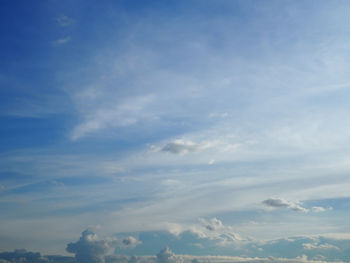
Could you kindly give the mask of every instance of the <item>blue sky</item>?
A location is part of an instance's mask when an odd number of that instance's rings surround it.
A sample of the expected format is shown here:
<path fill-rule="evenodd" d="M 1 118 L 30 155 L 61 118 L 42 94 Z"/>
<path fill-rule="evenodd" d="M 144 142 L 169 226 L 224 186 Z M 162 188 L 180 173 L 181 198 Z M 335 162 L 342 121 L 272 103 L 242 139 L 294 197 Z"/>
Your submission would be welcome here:
<path fill-rule="evenodd" d="M 125 248 L 117 242 L 107 243 L 119 254 L 154 255 L 167 245 L 176 254 L 208 256 L 268 257 L 334 261 L 339 260 L 349 261 L 350 228 L 347 222 L 349 217 L 350 125 L 349 116 L 350 4 L 346 1 L 142 1 L 2 1 L 0 11 L 1 29 L 0 62 L 0 250 L 5 251 L 23 248 L 48 254 L 80 253 L 79 243 L 66 252 L 66 245 L 76 240 L 86 228 L 81 240 L 98 240 L 96 232 L 102 239 L 128 237 L 131 247 Z"/>

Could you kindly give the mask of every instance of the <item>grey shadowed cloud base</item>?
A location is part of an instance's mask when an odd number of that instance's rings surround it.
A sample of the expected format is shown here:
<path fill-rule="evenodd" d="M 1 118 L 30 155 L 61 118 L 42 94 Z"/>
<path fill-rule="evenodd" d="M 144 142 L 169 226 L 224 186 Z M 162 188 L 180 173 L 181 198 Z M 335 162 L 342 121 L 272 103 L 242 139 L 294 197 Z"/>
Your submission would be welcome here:
<path fill-rule="evenodd" d="M 262 202 L 266 207 L 271 208 L 287 208 L 297 212 L 302 212 L 306 213 L 310 211 L 315 212 L 322 212 L 326 211 L 326 208 L 318 206 L 313 206 L 310 210 L 303 207 L 301 202 L 299 201 L 290 201 L 280 198 L 271 198 L 267 199 Z M 331 210 L 332 209 L 331 207 L 327 208 L 327 209 Z"/>
<path fill-rule="evenodd" d="M 121 238 L 110 238 L 100 239 L 92 230 L 84 230 L 79 240 L 68 244 L 66 250 L 70 253 L 74 253 L 74 257 L 65 256 L 41 255 L 40 253 L 30 252 L 22 249 L 11 252 L 4 252 L 0 253 L 0 263 L 198 263 L 200 262 L 213 263 L 261 262 L 280 263 L 317 262 L 345 262 L 348 260 L 342 261 L 342 253 L 346 259 L 346 254 L 350 251 L 349 240 L 320 237 L 298 237 L 265 242 L 266 243 L 252 241 L 245 246 L 240 248 L 247 252 L 254 248 L 260 251 L 264 250 L 272 256 L 198 256 L 173 253 L 166 245 L 156 256 L 132 256 L 120 254 L 115 254 L 116 248 L 132 248 L 143 243 L 136 238 L 131 236 Z M 206 221 L 207 230 L 212 231 L 222 230 L 224 227 L 220 220 L 214 218 L 210 222 Z M 274 250 L 286 249 L 292 252 L 298 251 L 299 256 L 284 258 L 275 256 Z M 322 251 L 329 255 L 333 255 L 335 260 L 329 260 L 321 253 Z M 232 251 L 239 247 L 231 247 Z"/>
<path fill-rule="evenodd" d="M 161 150 L 164 152 L 169 152 L 175 154 L 179 154 L 194 153 L 199 152 L 203 150 L 208 147 L 206 144 L 195 143 L 191 141 L 187 141 L 182 139 L 177 139 L 165 145 Z"/>

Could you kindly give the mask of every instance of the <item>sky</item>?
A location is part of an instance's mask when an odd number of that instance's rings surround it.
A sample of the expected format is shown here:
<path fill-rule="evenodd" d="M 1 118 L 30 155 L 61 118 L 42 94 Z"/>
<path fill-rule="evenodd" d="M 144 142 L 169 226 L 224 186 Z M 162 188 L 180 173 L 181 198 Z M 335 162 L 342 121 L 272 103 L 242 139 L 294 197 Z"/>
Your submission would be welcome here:
<path fill-rule="evenodd" d="M 178 262 L 265 262 L 350 261 L 350 228 L 348 221 L 350 214 L 350 105 L 350 2 L 343 0 L 280 1 L 276 0 L 170 0 L 166 1 L 136 0 L 75 0 L 15 1 L 3 0 L 0 11 L 0 263 L 14 262 L 21 257 L 38 262 L 56 262 L 54 256 L 46 258 L 40 255 L 59 255 L 62 261 L 82 263 L 135 262 L 173 263 Z"/>

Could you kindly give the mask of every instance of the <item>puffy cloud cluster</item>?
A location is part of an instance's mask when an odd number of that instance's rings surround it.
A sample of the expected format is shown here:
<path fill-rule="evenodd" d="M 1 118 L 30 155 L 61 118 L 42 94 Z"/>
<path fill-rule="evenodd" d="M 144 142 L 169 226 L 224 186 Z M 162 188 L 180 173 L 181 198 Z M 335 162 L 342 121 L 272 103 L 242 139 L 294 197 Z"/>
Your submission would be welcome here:
<path fill-rule="evenodd" d="M 325 262 L 323 257 L 320 255 L 312 260 L 309 260 L 307 256 L 303 255 L 292 259 L 273 257 L 244 257 L 222 256 L 204 256 L 178 255 L 174 254 L 170 249 L 166 247 L 159 252 L 156 256 L 138 256 L 110 255 L 105 257 L 105 262 L 108 263 L 198 263 L 202 262 L 211 263 L 280 263 L 297 263 L 308 262 L 312 263 Z M 8 252 L 0 253 L 0 263 L 79 263 L 73 257 L 51 256 L 42 257 L 39 253 L 27 252 L 20 252 L 16 251 L 14 252 Z"/>
<path fill-rule="evenodd" d="M 183 261 L 183 259 L 182 258 L 177 256 L 167 247 L 166 247 L 160 251 L 157 255 L 157 263 L 182 263 Z"/>
<path fill-rule="evenodd" d="M 0 263 L 59 263 L 57 262 L 64 263 L 73 263 L 77 262 L 73 258 L 69 257 L 57 256 L 42 256 L 40 253 L 36 252 L 29 252 L 24 249 L 19 249 L 12 252 L 6 252 L 0 253 Z"/>
<path fill-rule="evenodd" d="M 139 240 L 134 237 L 130 236 L 125 237 L 121 240 L 114 238 L 104 239 L 100 240 L 95 233 L 90 230 L 85 230 L 80 238 L 77 242 L 73 243 L 69 243 L 66 248 L 67 252 L 74 253 L 77 263 L 105 263 L 105 256 L 111 252 L 117 247 L 126 248 L 132 248 L 136 246 L 141 243 Z"/>
<path fill-rule="evenodd" d="M 77 262 L 82 263 L 105 263 L 104 257 L 110 250 L 112 248 L 116 246 L 116 240 L 110 239 L 112 240 L 99 240 L 96 234 L 89 230 L 85 230 L 80 238 L 77 242 L 68 244 L 66 250 L 70 253 L 74 253 L 76 258 Z"/>
<path fill-rule="evenodd" d="M 140 244 L 141 244 L 143 243 L 134 237 L 132 236 L 126 236 L 128 237 L 124 237 L 121 242 L 121 247 L 124 248 L 133 248 Z"/>
<path fill-rule="evenodd" d="M 349 249 L 349 237 L 346 239 L 340 239 L 335 237 L 309 236 L 294 237 L 263 242 L 254 240 L 243 239 L 239 239 L 230 226 L 225 226 L 218 218 L 213 218 L 209 220 L 201 219 L 199 224 L 193 230 L 192 234 L 197 236 L 198 243 L 202 241 L 204 251 L 209 255 L 207 256 L 195 256 L 187 254 L 176 254 L 167 247 L 163 248 L 156 256 L 130 256 L 114 253 L 118 252 L 123 254 L 122 250 L 115 250 L 114 248 L 118 247 L 122 249 L 127 248 L 131 248 L 143 243 L 134 237 L 128 236 L 121 238 L 113 238 L 99 239 L 95 233 L 89 230 L 85 230 L 77 242 L 68 244 L 67 251 L 75 254 L 75 257 L 52 256 L 43 256 L 38 253 L 28 252 L 25 250 L 17 250 L 13 252 L 6 252 L 0 253 L 0 263 L 117 263 L 199 263 L 204 262 L 208 263 L 267 262 L 271 263 L 280 262 L 332 262 L 349 261 L 350 257 L 348 253 Z M 179 234 L 178 239 L 186 246 L 186 240 Z M 215 246 L 217 250 L 211 250 L 209 246 Z M 226 255 L 228 256 L 212 256 L 217 254 Z M 156 240 L 147 240 L 148 244 Z M 168 243 L 165 239 L 161 238 L 164 243 Z M 177 246 L 174 242 L 172 246 Z M 187 238 L 189 238 L 187 231 Z M 191 242 L 194 240 L 190 238 Z"/>
<path fill-rule="evenodd" d="M 220 219 L 214 218 L 207 220 L 203 218 L 199 218 L 200 224 L 198 225 L 193 225 L 190 229 L 191 232 L 195 234 L 200 238 L 205 238 L 217 241 L 217 245 L 224 246 L 233 245 L 239 242 L 243 242 L 248 240 L 243 238 L 237 233 L 236 233 L 232 227 L 224 225 Z"/>

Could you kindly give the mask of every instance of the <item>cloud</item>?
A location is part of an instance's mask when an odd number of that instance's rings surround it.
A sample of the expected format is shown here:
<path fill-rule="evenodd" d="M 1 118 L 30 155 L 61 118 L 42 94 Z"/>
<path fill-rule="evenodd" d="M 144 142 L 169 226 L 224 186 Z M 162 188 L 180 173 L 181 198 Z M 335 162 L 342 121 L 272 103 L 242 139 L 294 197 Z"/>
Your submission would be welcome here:
<path fill-rule="evenodd" d="M 160 251 L 157 255 L 157 263 L 180 263 L 184 261 L 179 257 L 175 256 L 175 254 L 167 247 L 166 247 Z"/>
<path fill-rule="evenodd" d="M 72 262 L 69 257 L 61 257 L 59 256 L 55 259 L 59 258 L 60 260 L 61 261 L 51 260 L 50 257 L 42 256 L 40 253 L 36 252 L 31 252 L 27 251 L 24 249 L 18 249 L 13 252 L 4 252 L 0 253 L 0 263 L 46 263 L 57 262 L 68 263 Z"/>
<path fill-rule="evenodd" d="M 209 222 L 205 220 L 202 219 L 202 221 L 204 224 L 206 228 L 207 229 L 211 231 L 215 231 L 221 228 L 223 228 L 223 225 L 221 221 L 216 218 L 212 218 Z"/>
<path fill-rule="evenodd" d="M 303 245 L 303 249 L 306 250 L 327 250 L 331 249 L 340 250 L 337 246 L 326 243 L 325 244 L 305 243 Z"/>
<path fill-rule="evenodd" d="M 154 118 L 154 115 L 151 113 L 146 111 L 146 107 L 154 101 L 155 97 L 151 95 L 147 95 L 124 100 L 117 105 L 93 108 L 90 112 L 84 110 L 85 120 L 79 124 L 75 126 L 71 135 L 71 140 L 76 140 L 88 134 L 94 133 L 104 129 L 108 127 L 124 127 L 136 124 L 142 120 L 148 120 Z M 79 98 L 82 100 L 86 100 L 86 98 Z M 82 95 L 83 97 L 86 95 Z"/>
<path fill-rule="evenodd" d="M 326 208 L 318 206 L 313 206 L 311 209 L 312 212 L 317 212 L 315 213 L 321 212 L 325 212 L 326 210 Z M 328 208 L 330 210 L 333 208 Z"/>
<path fill-rule="evenodd" d="M 85 230 L 80 238 L 77 242 L 68 244 L 66 250 L 70 253 L 74 253 L 76 259 L 78 263 L 106 263 L 104 258 L 107 253 L 111 251 L 111 249 L 118 245 L 115 239 L 100 240 L 96 234 L 89 230 Z"/>
<path fill-rule="evenodd" d="M 212 149 L 216 150 L 220 152 L 226 152 L 236 150 L 239 144 L 234 144 L 230 142 L 224 140 L 212 139 L 206 140 L 198 143 L 191 140 L 181 139 L 177 139 L 170 142 L 160 147 L 153 146 L 153 151 L 159 151 L 168 152 L 174 154 L 178 154 L 182 155 L 190 153 L 198 153 L 208 149 Z M 212 158 L 209 162 L 210 165 L 216 161 Z"/>
<path fill-rule="evenodd" d="M 272 208 L 287 208 L 297 212 L 302 212 L 306 213 L 310 211 L 309 210 L 301 206 L 300 207 L 300 202 L 297 201 L 297 202 L 288 201 L 284 199 L 278 198 L 269 198 L 271 199 L 264 200 L 262 203 L 266 206 Z"/>
<path fill-rule="evenodd" d="M 56 45 L 62 45 L 68 43 L 71 39 L 71 37 L 64 37 L 66 38 L 61 38 L 54 41 L 53 43 Z"/>
<path fill-rule="evenodd" d="M 62 15 L 58 17 L 57 16 L 56 21 L 60 26 L 65 27 L 71 26 L 74 22 L 74 19 L 71 18 L 65 15 Z"/>
<path fill-rule="evenodd" d="M 317 213 L 321 212 L 325 212 L 327 210 L 332 210 L 332 207 L 326 208 L 318 206 L 314 206 L 310 209 L 305 208 L 302 206 L 300 201 L 294 201 L 296 202 L 286 200 L 281 198 L 271 198 L 267 199 L 262 202 L 266 207 L 273 208 L 287 208 L 293 211 L 307 213 L 311 211 Z"/>
<path fill-rule="evenodd" d="M 136 238 L 132 236 L 128 236 L 124 238 L 123 239 L 121 243 L 121 247 L 124 248 L 133 248 L 140 244 L 141 244 L 143 243 Z"/>
<path fill-rule="evenodd" d="M 166 145 L 160 150 L 164 152 L 169 152 L 173 154 L 181 154 L 194 153 L 202 151 L 206 149 L 209 145 L 205 143 L 196 143 L 189 140 L 178 139 L 166 144 Z"/>
<path fill-rule="evenodd" d="M 220 219 L 214 218 L 207 220 L 203 218 L 199 219 L 200 224 L 191 226 L 189 230 L 200 238 L 205 239 L 215 240 L 217 245 L 222 246 L 228 246 L 235 245 L 239 243 L 243 243 L 249 239 L 242 238 L 239 234 L 234 231 L 233 227 L 224 225 Z"/>

